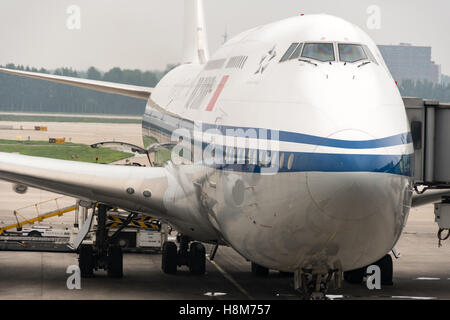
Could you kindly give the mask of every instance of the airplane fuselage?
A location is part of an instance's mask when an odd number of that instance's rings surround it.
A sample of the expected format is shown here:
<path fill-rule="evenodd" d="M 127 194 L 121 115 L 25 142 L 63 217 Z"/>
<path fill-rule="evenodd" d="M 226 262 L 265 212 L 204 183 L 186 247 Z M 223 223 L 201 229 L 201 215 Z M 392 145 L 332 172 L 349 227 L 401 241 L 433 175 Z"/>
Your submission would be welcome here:
<path fill-rule="evenodd" d="M 189 132 L 193 148 L 197 139 L 204 139 L 197 146 L 204 158 L 208 144 L 223 146 L 224 162 L 216 164 L 191 156 L 191 160 L 166 168 L 174 172 L 174 185 L 181 185 L 167 190 L 164 203 L 177 230 L 198 240 L 226 242 L 249 260 L 270 268 L 289 271 L 302 267 L 354 269 L 374 262 L 391 250 L 400 236 L 408 215 L 412 196 L 410 159 L 413 152 L 405 109 L 397 88 L 375 44 L 362 30 L 341 19 L 325 15 L 312 15 L 292 18 L 248 31 L 227 42 L 206 65 L 183 65 L 170 72 L 156 87 L 148 104 L 143 123 L 144 138 L 152 137 L 160 142 L 172 141 L 174 131 Z M 324 62 L 313 59 L 286 59 L 290 47 L 296 44 L 327 44 L 323 48 L 333 48 L 333 52 L 326 52 Z M 340 61 L 341 44 L 362 44 L 370 50 L 372 61 L 365 63 Z M 242 131 L 243 160 L 239 157 L 235 139 L 227 141 L 225 137 Z M 212 155 L 217 156 L 217 148 Z"/>

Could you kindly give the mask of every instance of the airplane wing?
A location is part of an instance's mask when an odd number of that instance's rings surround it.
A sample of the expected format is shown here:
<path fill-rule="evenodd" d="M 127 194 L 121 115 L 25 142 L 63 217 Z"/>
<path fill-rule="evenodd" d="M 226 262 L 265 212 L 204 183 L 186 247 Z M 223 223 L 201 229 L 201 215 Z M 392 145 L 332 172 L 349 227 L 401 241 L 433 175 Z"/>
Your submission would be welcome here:
<path fill-rule="evenodd" d="M 156 168 L 95 164 L 27 156 L 5 153 L 0 153 L 0 179 L 78 198 L 85 201 L 98 202 L 136 212 L 142 212 L 151 214 L 158 218 L 163 218 L 166 211 L 163 202 L 163 197 L 168 185 L 168 174 L 165 168 Z M 151 197 L 144 197 L 144 191 L 150 191 Z"/>
<path fill-rule="evenodd" d="M 438 190 L 428 191 L 422 194 L 417 194 L 413 195 L 412 203 L 412 207 L 420 206 L 425 205 L 430 203 L 439 202 L 443 196 L 450 196 L 450 190 L 446 189 L 448 190 Z"/>
<path fill-rule="evenodd" d="M 137 86 L 115 83 L 93 80 L 69 77 L 38 73 L 21 71 L 2 68 L 0 68 L 0 72 L 26 77 L 60 83 L 107 93 L 122 95 L 139 99 L 148 100 L 152 92 L 152 88 L 147 87 Z"/>
<path fill-rule="evenodd" d="M 133 211 L 153 211 L 155 218 L 165 211 L 162 201 L 164 192 L 168 187 L 167 171 L 162 168 L 146 168 L 93 164 L 44 158 L 24 156 L 15 154 L 0 153 L 0 179 L 78 198 L 84 200 L 109 204 Z M 146 100 L 151 96 L 152 88 L 60 76 L 12 70 L 0 68 L 0 72 L 70 85 L 108 93 L 117 94 Z M 142 191 L 151 191 L 151 199 L 143 196 Z M 143 190 L 143 184 L 147 189 Z"/>

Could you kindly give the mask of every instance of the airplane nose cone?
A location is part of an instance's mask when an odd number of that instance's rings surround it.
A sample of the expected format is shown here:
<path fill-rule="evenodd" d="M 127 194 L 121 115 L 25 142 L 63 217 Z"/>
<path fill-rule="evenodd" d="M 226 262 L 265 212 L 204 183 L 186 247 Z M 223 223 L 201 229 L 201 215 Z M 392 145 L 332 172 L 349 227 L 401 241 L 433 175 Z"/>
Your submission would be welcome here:
<path fill-rule="evenodd" d="M 378 180 L 374 172 L 366 172 L 377 168 L 372 165 L 369 157 L 361 155 L 360 149 L 342 148 L 334 148 L 327 146 L 318 146 L 315 151 L 316 156 L 315 159 L 320 159 L 323 154 L 323 169 L 330 172 L 307 172 L 307 185 L 312 199 L 316 206 L 326 215 L 334 219 L 345 220 L 356 220 L 363 219 L 374 214 L 381 209 L 379 200 L 379 196 L 382 186 L 379 186 L 380 181 L 375 182 L 374 180 Z M 328 138 L 334 141 L 338 141 L 335 146 L 344 147 L 354 147 L 366 141 L 374 140 L 376 138 L 369 134 L 360 130 L 354 130 L 350 129 L 340 131 L 329 136 Z"/>
<path fill-rule="evenodd" d="M 363 266 L 375 261 L 392 249 L 399 237 L 406 221 L 409 208 L 407 204 L 410 198 L 410 180 L 406 175 L 396 174 L 400 159 L 396 156 L 390 156 L 385 148 L 378 148 L 374 151 L 369 149 L 361 149 L 365 144 L 369 144 L 376 138 L 360 130 L 345 130 L 329 136 L 347 145 L 347 148 L 336 148 L 319 146 L 315 151 L 315 160 L 323 159 L 324 163 L 319 166 L 325 170 L 307 172 L 306 177 L 306 182 L 312 205 L 310 209 L 314 214 L 311 218 L 316 226 L 321 226 L 323 233 L 328 235 L 327 246 L 336 245 L 339 258 L 343 263 L 344 269 L 349 270 Z"/>
<path fill-rule="evenodd" d="M 380 201 L 389 201 L 389 198 L 378 185 L 380 180 L 376 184 L 371 174 L 343 173 L 308 173 L 307 178 L 307 184 L 310 195 L 313 202 L 320 211 L 329 218 L 342 221 L 361 220 L 365 219 L 376 214 L 382 210 Z M 380 190 L 382 194 L 380 197 Z"/>

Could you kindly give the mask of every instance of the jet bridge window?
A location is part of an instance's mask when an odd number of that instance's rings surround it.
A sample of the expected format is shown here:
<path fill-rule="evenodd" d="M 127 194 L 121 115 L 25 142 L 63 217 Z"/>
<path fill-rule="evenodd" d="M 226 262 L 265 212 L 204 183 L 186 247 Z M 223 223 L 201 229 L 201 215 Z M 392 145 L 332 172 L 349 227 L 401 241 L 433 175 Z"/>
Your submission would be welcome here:
<path fill-rule="evenodd" d="M 304 58 L 312 59 L 317 60 L 323 62 L 330 62 L 335 61 L 335 57 L 334 48 L 332 43 L 306 43 L 304 46 L 303 51 L 301 57 Z"/>
<path fill-rule="evenodd" d="M 364 50 L 362 45 L 352 44 L 338 44 L 339 54 L 339 58 L 341 62 L 353 63 L 359 61 L 363 60 L 367 60 L 368 58 Z"/>

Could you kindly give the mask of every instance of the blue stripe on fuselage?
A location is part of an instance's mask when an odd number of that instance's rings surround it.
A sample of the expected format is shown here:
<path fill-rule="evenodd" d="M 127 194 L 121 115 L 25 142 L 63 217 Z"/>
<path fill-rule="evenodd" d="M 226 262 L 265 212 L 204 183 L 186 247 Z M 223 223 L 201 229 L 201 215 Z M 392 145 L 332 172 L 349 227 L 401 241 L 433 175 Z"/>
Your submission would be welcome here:
<path fill-rule="evenodd" d="M 285 165 L 277 172 L 306 172 L 310 171 L 325 172 L 380 172 L 408 176 L 413 176 L 411 161 L 413 155 L 353 154 L 347 154 L 343 153 L 337 154 L 311 153 L 283 151 L 285 155 Z M 217 130 L 224 135 L 230 134 L 234 136 L 238 130 L 242 130 L 237 136 L 247 138 L 250 132 L 250 138 L 268 140 L 275 139 L 280 141 L 346 149 L 373 149 L 408 144 L 412 142 L 411 133 L 405 133 L 379 139 L 359 141 L 333 139 L 286 131 L 279 131 L 266 129 L 230 126 L 220 126 L 202 123 L 202 127 L 194 125 L 192 121 L 186 126 L 188 122 L 173 118 L 172 121 L 164 122 L 174 128 L 172 132 L 179 128 L 185 128 L 192 134 L 194 129 L 203 132 L 212 129 Z M 252 172 L 257 173 L 266 167 L 250 164 L 238 164 L 216 164 L 211 166 L 223 170 L 231 170 L 241 172 Z M 153 122 L 152 116 L 144 117 L 143 124 L 144 128 L 161 131 L 170 136 L 171 132 L 169 128 L 161 128 L 157 121 Z M 291 153 L 294 157 L 292 168 L 287 169 L 286 164 Z M 208 144 L 199 142 L 204 150 Z M 154 118 L 160 122 L 162 119 Z M 170 118 L 172 116 L 164 115 Z"/>
<path fill-rule="evenodd" d="M 384 173 L 400 175 L 409 177 L 413 176 L 411 161 L 413 155 L 372 155 L 350 154 L 332 154 L 310 153 L 302 153 L 298 152 L 294 153 L 285 152 L 285 157 L 283 167 L 275 171 L 282 173 L 297 172 L 363 172 Z M 227 171 L 232 171 L 252 173 L 261 173 L 262 168 L 268 171 L 269 167 L 265 167 L 260 165 L 246 164 L 235 164 L 211 165 L 216 168 Z M 288 157 L 292 154 L 294 158 L 291 169 L 287 168 Z"/>
<path fill-rule="evenodd" d="M 305 134 L 286 131 L 280 131 L 268 129 L 244 127 L 228 126 L 219 126 L 211 124 L 203 124 L 202 131 L 204 132 L 211 129 L 215 129 L 219 131 L 224 135 L 227 135 L 227 130 L 229 130 L 228 134 L 233 131 L 235 132 L 241 130 L 247 133 L 251 131 L 255 134 L 254 138 L 271 140 L 272 139 L 278 140 L 283 142 L 300 143 L 304 144 L 338 148 L 355 149 L 370 149 L 388 147 L 408 144 L 412 142 L 412 138 L 410 133 L 404 133 L 379 139 L 365 140 L 345 140 L 333 139 Z M 278 133 L 278 137 L 274 136 L 274 133 Z"/>

